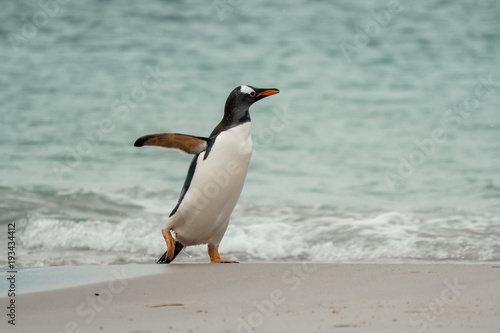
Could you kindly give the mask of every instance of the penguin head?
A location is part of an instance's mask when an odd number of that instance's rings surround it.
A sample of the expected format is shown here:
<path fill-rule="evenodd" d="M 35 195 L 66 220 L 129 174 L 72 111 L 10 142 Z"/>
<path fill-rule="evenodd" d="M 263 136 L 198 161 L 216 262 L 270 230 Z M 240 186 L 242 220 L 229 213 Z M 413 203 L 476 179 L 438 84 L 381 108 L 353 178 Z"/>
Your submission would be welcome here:
<path fill-rule="evenodd" d="M 279 93 L 279 89 L 267 89 L 257 88 L 247 85 L 241 85 L 243 86 L 236 87 L 229 95 L 225 103 L 224 116 L 221 122 L 213 131 L 210 137 L 218 134 L 222 131 L 237 125 L 250 121 L 249 109 L 252 104 L 268 96 Z"/>
<path fill-rule="evenodd" d="M 236 93 L 237 97 L 241 104 L 245 104 L 249 106 L 253 104 L 253 103 L 266 97 L 272 95 L 279 93 L 278 89 L 271 88 L 271 89 L 266 88 L 264 89 L 260 88 L 256 88 L 252 86 L 247 85 L 243 85 L 238 87 L 232 91 Z"/>
<path fill-rule="evenodd" d="M 238 87 L 237 87 L 232 91 L 228 97 L 226 102 L 225 111 L 226 115 L 230 115 L 231 113 L 237 115 L 248 114 L 249 107 L 255 102 L 264 98 L 268 96 L 273 95 L 279 93 L 279 89 L 267 89 L 257 88 L 247 85 L 243 85 Z"/>

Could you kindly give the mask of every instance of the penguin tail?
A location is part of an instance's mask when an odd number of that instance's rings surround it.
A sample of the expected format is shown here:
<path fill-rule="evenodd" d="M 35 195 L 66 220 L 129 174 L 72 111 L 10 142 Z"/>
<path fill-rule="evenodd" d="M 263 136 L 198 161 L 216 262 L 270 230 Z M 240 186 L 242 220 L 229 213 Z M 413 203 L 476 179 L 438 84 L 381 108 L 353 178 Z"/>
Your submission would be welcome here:
<path fill-rule="evenodd" d="M 158 259 L 156 263 L 159 264 L 168 264 L 173 261 L 183 248 L 184 247 L 183 244 L 176 240 L 174 243 L 174 255 L 172 259 L 168 261 L 167 254 L 168 251 L 167 251 Z"/>

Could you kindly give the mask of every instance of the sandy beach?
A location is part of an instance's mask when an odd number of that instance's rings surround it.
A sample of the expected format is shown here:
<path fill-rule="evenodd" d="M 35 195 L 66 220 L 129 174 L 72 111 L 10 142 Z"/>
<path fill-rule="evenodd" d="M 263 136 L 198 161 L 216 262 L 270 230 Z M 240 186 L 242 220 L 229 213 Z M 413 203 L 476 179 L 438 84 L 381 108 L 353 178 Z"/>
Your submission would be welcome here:
<path fill-rule="evenodd" d="M 5 314 L 0 326 L 2 332 L 227 332 L 497 332 L 500 327 L 500 266 L 493 264 L 296 264 L 289 263 L 244 264 L 233 265 L 191 264 L 102 266 L 94 276 L 100 282 L 85 283 L 87 278 L 81 278 L 82 274 L 96 268 L 85 266 L 35 269 L 18 273 L 15 326 L 8 324 Z M 22 292 L 23 273 L 28 275 L 26 290 L 45 289 L 31 292 Z M 5 313 L 9 299 L 2 294 L 1 303 Z M 45 280 L 37 287 L 36 279 Z"/>

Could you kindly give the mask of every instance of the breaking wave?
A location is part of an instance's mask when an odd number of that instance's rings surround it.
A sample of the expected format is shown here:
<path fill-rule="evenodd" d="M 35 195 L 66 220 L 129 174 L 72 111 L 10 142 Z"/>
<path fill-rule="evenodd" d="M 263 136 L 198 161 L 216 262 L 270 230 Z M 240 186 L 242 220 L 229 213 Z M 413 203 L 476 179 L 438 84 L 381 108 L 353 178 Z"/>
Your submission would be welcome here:
<path fill-rule="evenodd" d="M 343 213 L 321 210 L 290 208 L 243 203 L 239 205 L 233 214 L 232 220 L 220 247 L 221 254 L 226 258 L 244 261 L 305 261 L 328 262 L 397 262 L 420 261 L 500 261 L 500 231 L 497 227 L 500 223 L 500 218 L 493 216 L 467 215 L 441 215 L 426 213 L 383 212 Z M 20 242 L 19 262 L 26 266 L 142 263 L 153 263 L 165 250 L 165 245 L 160 231 L 167 215 L 149 213 L 143 217 L 130 217 L 107 219 L 28 218 L 19 223 L 18 238 Z M 178 262 L 206 262 L 208 258 L 205 246 L 188 247 L 178 258 Z"/>

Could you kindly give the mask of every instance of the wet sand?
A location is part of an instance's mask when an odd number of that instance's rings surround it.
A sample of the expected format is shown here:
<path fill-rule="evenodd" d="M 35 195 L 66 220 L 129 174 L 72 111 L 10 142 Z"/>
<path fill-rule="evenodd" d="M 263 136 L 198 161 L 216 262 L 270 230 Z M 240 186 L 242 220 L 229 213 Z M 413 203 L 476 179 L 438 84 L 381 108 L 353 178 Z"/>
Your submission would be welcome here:
<path fill-rule="evenodd" d="M 497 332 L 500 328 L 500 266 L 480 264 L 343 264 L 244 263 L 240 264 L 194 264 L 98 266 L 83 266 L 35 269 L 18 273 L 15 326 L 7 324 L 6 307 L 9 300 L 4 292 L 0 299 L 4 314 L 0 326 L 2 332 L 215 332 L 477 332 Z M 86 278 L 84 273 L 94 269 L 93 279 Z M 23 273 L 28 277 L 23 293 Z"/>

